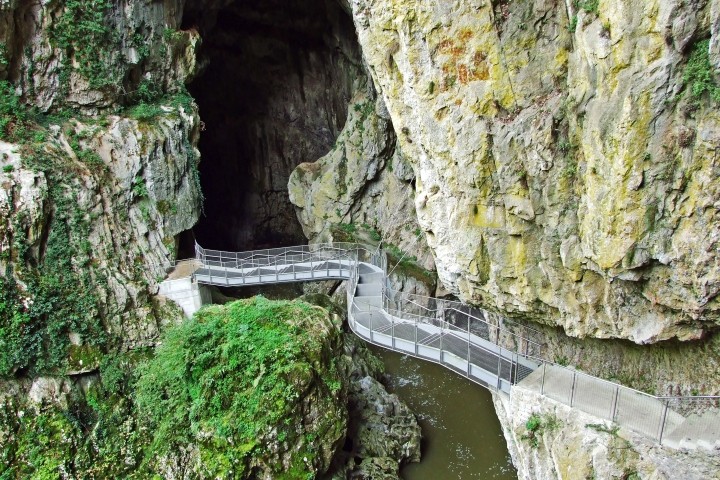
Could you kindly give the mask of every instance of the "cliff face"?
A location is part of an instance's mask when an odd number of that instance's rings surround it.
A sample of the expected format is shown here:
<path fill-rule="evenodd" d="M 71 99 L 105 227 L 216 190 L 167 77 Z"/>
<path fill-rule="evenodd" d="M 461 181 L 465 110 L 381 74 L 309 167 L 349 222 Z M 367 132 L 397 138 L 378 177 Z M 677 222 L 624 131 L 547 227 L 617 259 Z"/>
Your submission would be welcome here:
<path fill-rule="evenodd" d="M 700 451 L 675 451 L 664 448 L 631 431 L 618 428 L 593 416 L 568 407 L 530 390 L 521 388 L 514 389 L 511 396 L 494 396 L 493 400 L 515 465 L 518 470 L 518 477 L 523 480 L 580 479 L 592 478 L 613 479 L 670 479 L 674 478 L 701 479 L 715 477 L 720 467 L 720 457 Z"/>
<path fill-rule="evenodd" d="M 387 107 L 399 144 L 416 177 L 415 208 L 419 223 L 434 255 L 441 281 L 465 301 L 564 327 L 570 335 L 626 338 L 641 344 L 671 338 L 692 339 L 717 326 L 718 316 L 718 174 L 716 147 L 720 141 L 720 117 L 710 96 L 718 96 L 712 72 L 719 65 L 717 29 L 719 10 L 716 2 L 697 1 L 509 2 L 394 0 L 354 0 L 350 6 L 362 49 L 372 80 Z M 698 83 L 700 70 L 710 76 L 706 93 Z"/>
<path fill-rule="evenodd" d="M 183 92 L 182 82 L 194 71 L 197 33 L 178 31 L 171 27 L 180 22 L 175 8 L 146 4 L 112 6 L 103 2 L 37 3 L 3 2 L 0 6 L 0 155 L 2 191 L 0 198 L 0 231 L 3 352 L 0 356 L 0 376 L 77 373 L 96 370 L 104 351 L 154 345 L 163 324 L 181 317 L 177 311 L 154 297 L 156 282 L 166 274 L 162 263 L 175 258 L 179 233 L 192 227 L 199 216 L 202 197 L 198 175 L 200 122 L 192 99 Z"/>

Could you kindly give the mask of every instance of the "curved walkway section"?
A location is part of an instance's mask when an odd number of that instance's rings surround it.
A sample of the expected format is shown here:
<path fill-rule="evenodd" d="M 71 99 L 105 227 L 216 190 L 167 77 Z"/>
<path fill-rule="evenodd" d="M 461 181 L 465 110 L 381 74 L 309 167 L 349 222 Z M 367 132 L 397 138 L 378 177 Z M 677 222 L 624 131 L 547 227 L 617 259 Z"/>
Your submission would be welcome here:
<path fill-rule="evenodd" d="M 392 291 L 387 278 L 387 258 L 381 250 L 350 243 L 333 243 L 242 252 L 207 250 L 196 244 L 196 259 L 182 264 L 183 278 L 171 278 L 160 285 L 160 292 L 178 301 L 188 303 L 187 295 L 193 296 L 199 285 L 238 286 L 326 280 L 347 280 L 348 322 L 354 333 L 371 343 L 419 358 L 435 362 L 491 390 L 510 393 L 514 384 L 529 389 L 572 407 L 631 429 L 667 446 L 688 449 L 720 449 L 720 397 L 656 397 L 543 360 L 542 341 L 539 332 L 460 303 Z M 183 295 L 175 284 L 189 277 L 196 288 Z"/>

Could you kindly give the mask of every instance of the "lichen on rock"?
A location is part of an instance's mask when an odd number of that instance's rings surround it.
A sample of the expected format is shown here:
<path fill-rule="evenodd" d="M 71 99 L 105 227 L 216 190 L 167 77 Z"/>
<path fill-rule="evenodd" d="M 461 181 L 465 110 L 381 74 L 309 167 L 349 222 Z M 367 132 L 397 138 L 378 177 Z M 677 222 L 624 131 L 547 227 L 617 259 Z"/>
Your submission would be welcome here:
<path fill-rule="evenodd" d="M 538 2 L 436 2 L 408 0 L 354 0 L 351 5 L 361 47 L 375 85 L 387 108 L 401 148 L 416 175 L 415 207 L 419 223 L 434 254 L 441 282 L 464 300 L 510 315 L 563 326 L 569 335 L 625 338 L 641 344 L 673 338 L 692 340 L 717 327 L 717 222 L 715 205 L 718 199 L 713 146 L 718 143 L 718 115 L 707 97 L 699 104 L 683 91 L 687 82 L 683 74 L 694 39 L 711 38 L 709 45 L 717 44 L 710 22 L 717 14 L 709 2 L 687 5 L 661 1 L 645 2 L 638 9 L 625 2 L 600 2 L 592 8 L 575 3 Z"/>

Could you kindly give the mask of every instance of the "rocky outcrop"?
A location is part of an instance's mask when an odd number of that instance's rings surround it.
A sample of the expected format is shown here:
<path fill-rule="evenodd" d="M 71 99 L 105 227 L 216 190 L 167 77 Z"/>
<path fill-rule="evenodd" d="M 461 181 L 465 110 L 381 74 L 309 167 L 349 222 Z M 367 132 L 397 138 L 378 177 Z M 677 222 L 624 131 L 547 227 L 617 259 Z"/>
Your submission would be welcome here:
<path fill-rule="evenodd" d="M 162 4 L 139 2 L 112 3 L 93 0 L 85 2 L 62 2 L 54 1 L 33 3 L 11 0 L 0 3 L 0 80 L 10 79 L 21 92 L 24 99 L 44 111 L 71 108 L 90 114 L 116 109 L 118 105 L 128 105 L 155 92 L 178 92 L 197 69 L 195 51 L 199 41 L 198 31 L 181 29 L 182 2 L 166 2 Z"/>
<path fill-rule="evenodd" d="M 103 126 L 72 120 L 63 132 L 59 127 L 52 128 L 42 147 L 52 163 L 43 168 L 23 160 L 21 153 L 25 147 L 3 143 L 3 193 L 0 208 L 4 213 L 0 227 L 3 271 L 12 271 L 15 278 L 23 286 L 46 260 L 48 244 L 53 245 L 53 233 L 70 226 L 68 242 L 75 247 L 89 280 L 105 287 L 97 291 L 98 303 L 95 307 L 106 323 L 107 330 L 126 347 L 147 346 L 157 339 L 161 323 L 177 315 L 153 300 L 148 285 L 154 285 L 164 274 L 164 263 L 175 257 L 176 235 L 192 226 L 199 215 L 201 194 L 197 174 L 198 153 L 194 146 L 197 140 L 199 122 L 195 110 L 169 107 L 150 124 L 126 117 L 110 116 Z M 74 212 L 81 212 L 82 218 L 73 219 Z M 33 293 L 27 292 L 28 301 L 33 302 Z M 72 202 L 72 208 L 64 202 Z"/>
<path fill-rule="evenodd" d="M 482 2 L 459 0 L 440 4 L 419 0 L 353 0 L 352 11 L 363 55 L 374 83 L 388 109 L 398 142 L 416 175 L 415 205 L 418 221 L 435 256 L 441 281 L 464 300 L 509 314 L 561 325 L 570 335 L 626 338 L 641 344 L 670 338 L 693 339 L 718 325 L 717 199 L 714 147 L 718 142 L 718 113 L 707 97 L 698 100 L 689 93 L 691 78 L 684 76 L 691 53 L 701 38 L 711 37 L 710 66 L 718 67 L 717 39 L 710 34 L 719 12 L 708 2 L 653 1 L 636 4 L 626 1 L 572 3 Z"/>
<path fill-rule="evenodd" d="M 288 186 L 290 200 L 294 205 L 305 236 L 313 242 L 357 240 L 371 244 L 380 238 L 385 242 L 398 246 L 399 250 L 417 259 L 419 264 L 431 270 L 434 266 L 433 259 L 416 221 L 413 204 L 414 192 L 414 175 L 407 160 L 397 146 L 396 139 L 384 102 L 376 93 L 368 78 L 363 74 L 359 82 L 364 82 L 356 90 L 351 100 L 345 125 L 330 152 L 316 161 L 303 163 L 297 166 L 290 176 Z M 339 224 L 351 228 L 356 233 L 377 232 L 378 238 L 368 239 L 355 235 L 346 236 L 336 228 Z"/>
<path fill-rule="evenodd" d="M 406 404 L 394 394 L 389 394 L 379 380 L 384 370 L 382 364 L 353 333 L 346 333 L 344 337 L 344 355 L 342 363 L 344 372 L 344 377 L 348 379 L 348 409 L 349 417 L 347 434 L 344 446 L 337 454 L 335 462 L 339 466 L 334 469 L 332 478 L 340 480 L 345 478 L 397 480 L 399 467 L 405 463 L 420 461 L 420 450 L 421 432 L 417 420 Z"/>
<path fill-rule="evenodd" d="M 597 418 L 556 402 L 535 392 L 514 386 L 511 395 L 494 394 L 493 399 L 519 478 L 525 480 L 580 479 L 592 478 L 615 479 L 641 478 L 664 479 L 680 478 L 693 479 L 713 478 L 720 469 L 720 457 L 702 452 L 681 452 L 662 447 L 630 431 L 620 429 Z"/>
<path fill-rule="evenodd" d="M 0 474 L 25 477 L 44 473 L 57 475 L 59 469 L 70 477 L 103 473 L 118 478 L 159 474 L 170 479 L 209 478 L 234 475 L 239 478 L 314 477 L 396 479 L 400 464 L 420 459 L 420 428 L 410 409 L 376 380 L 383 372 L 383 365 L 353 334 L 343 334 L 339 317 L 319 307 L 300 302 L 274 302 L 258 297 L 205 309 L 192 321 L 168 330 L 162 347 L 151 353 L 131 352 L 104 358 L 99 374 L 69 377 L 44 377 L 0 382 Z M 211 361 L 184 382 L 174 376 L 189 365 Z M 215 355 L 215 349 L 244 349 L 244 356 Z M 312 300 L 333 307 L 327 296 L 314 296 Z M 211 393 L 198 386 L 206 381 L 218 387 Z M 180 351 L 185 360 L 174 363 Z"/>
<path fill-rule="evenodd" d="M 180 319 L 177 309 L 152 296 L 165 272 L 164 263 L 175 259 L 179 234 L 194 225 L 200 213 L 202 198 L 198 174 L 200 121 L 192 99 L 184 93 L 183 83 L 194 74 L 197 31 L 179 31 L 179 6 L 126 3 L 118 6 L 103 2 L 51 2 L 32 4 L 11 1 L 0 4 L 0 55 L 0 157 L 2 188 L 0 195 L 0 269 L 4 303 L 8 306 L 2 320 L 7 342 L 0 360 L 2 376 L 16 373 L 83 373 L 97 369 L 103 351 L 153 345 L 163 324 Z"/>

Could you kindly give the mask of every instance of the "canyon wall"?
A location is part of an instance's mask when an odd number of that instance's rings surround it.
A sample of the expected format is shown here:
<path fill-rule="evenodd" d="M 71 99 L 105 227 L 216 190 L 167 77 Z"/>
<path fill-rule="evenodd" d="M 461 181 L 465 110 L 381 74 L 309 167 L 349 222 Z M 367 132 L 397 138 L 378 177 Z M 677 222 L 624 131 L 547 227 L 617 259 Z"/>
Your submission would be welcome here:
<path fill-rule="evenodd" d="M 720 141 L 715 76 L 718 65 L 718 2 L 690 1 L 515 2 L 468 0 L 354 0 L 349 3 L 370 76 L 389 113 L 401 151 L 414 171 L 416 218 L 433 253 L 441 282 L 461 299 L 509 315 L 562 326 L 569 335 L 629 339 L 639 344 L 674 338 L 691 341 L 718 327 L 718 169 L 716 147 Z"/>

